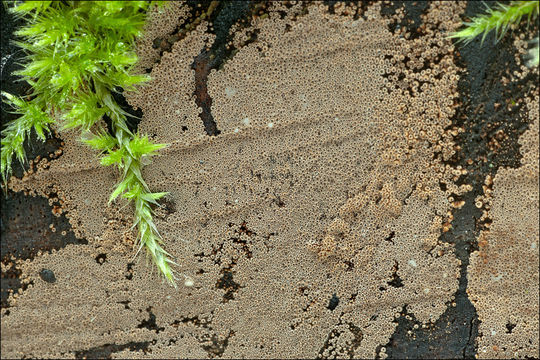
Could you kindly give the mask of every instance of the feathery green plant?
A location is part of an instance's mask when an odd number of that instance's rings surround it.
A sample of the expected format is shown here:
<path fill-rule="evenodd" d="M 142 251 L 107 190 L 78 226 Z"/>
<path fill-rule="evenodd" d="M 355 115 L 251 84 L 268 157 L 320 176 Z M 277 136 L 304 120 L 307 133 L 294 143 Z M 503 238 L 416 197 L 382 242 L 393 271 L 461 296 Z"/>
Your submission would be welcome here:
<path fill-rule="evenodd" d="M 464 23 L 465 28 L 450 35 L 449 38 L 455 38 L 467 44 L 482 33 L 482 43 L 490 31 L 495 30 L 496 34 L 496 39 L 501 39 L 512 24 L 518 24 L 525 15 L 529 22 L 537 17 L 539 13 L 539 7 L 540 3 L 537 1 L 513 1 L 508 5 L 498 4 L 498 8 L 488 8 L 488 13 L 473 18 L 471 22 Z M 530 66 L 537 66 L 539 57 L 538 38 L 533 41 L 537 44 L 528 52 L 531 59 L 528 64 Z"/>
<path fill-rule="evenodd" d="M 16 109 L 14 113 L 21 115 L 17 120 L 9 123 L 3 131 L 4 135 L 1 140 L 1 171 L 2 175 L 6 174 L 10 172 L 13 157 L 16 156 L 21 163 L 25 163 L 27 159 L 23 145 L 25 140 L 29 137 L 29 134 L 33 127 L 40 140 L 45 141 L 46 137 L 46 133 L 50 133 L 49 124 L 54 122 L 41 108 L 35 104 L 27 102 L 20 98 L 5 92 L 0 93 L 5 99 L 4 101 Z"/>
<path fill-rule="evenodd" d="M 4 93 L 5 101 L 15 109 L 21 116 L 7 125 L 2 131 L 1 174 L 6 183 L 11 173 L 12 159 L 15 155 L 22 164 L 26 161 L 23 144 L 33 128 L 42 141 L 56 118 L 62 118 L 61 125 L 63 129 L 80 128 L 84 143 L 102 152 L 101 164 L 105 166 L 114 165 L 121 171 L 121 180 L 112 192 L 109 203 L 119 196 L 134 204 L 134 224 L 138 229 L 138 253 L 144 246 L 160 272 L 169 283 L 175 286 L 176 277 L 171 265 L 175 264 L 162 246 L 163 241 L 154 223 L 152 206 L 159 205 L 157 201 L 167 194 L 163 192 L 152 193 L 142 176 L 141 170 L 164 144 L 153 144 L 147 137 L 131 131 L 126 123 L 127 115 L 115 101 L 111 93 L 117 89 L 134 90 L 134 86 L 149 80 L 149 76 L 133 74 L 132 69 L 138 58 L 133 50 L 136 38 L 141 35 L 146 12 L 151 3 L 147 1 L 27 1 L 22 3 L 15 0 L 9 10 L 16 16 L 25 18 L 28 25 L 16 32 L 24 41 L 15 42 L 26 52 L 22 70 L 15 72 L 32 86 L 31 95 L 23 99 Z M 106 114 L 111 120 L 111 129 L 105 129 L 100 121 Z M 187 279 L 185 284 L 190 285 L 192 280 Z"/>

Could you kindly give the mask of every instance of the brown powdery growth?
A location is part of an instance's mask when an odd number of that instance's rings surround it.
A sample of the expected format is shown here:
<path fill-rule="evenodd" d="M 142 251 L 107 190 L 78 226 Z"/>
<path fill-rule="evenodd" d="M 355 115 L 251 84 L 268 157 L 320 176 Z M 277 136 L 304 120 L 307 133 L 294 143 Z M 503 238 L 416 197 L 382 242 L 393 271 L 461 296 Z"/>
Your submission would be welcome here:
<path fill-rule="evenodd" d="M 486 179 L 486 196 L 484 200 L 486 209 L 483 218 L 492 220 L 489 229 L 481 232 L 478 238 L 479 250 L 471 254 L 471 261 L 468 270 L 468 294 L 478 313 L 480 321 L 478 343 L 478 357 L 487 359 L 498 358 L 539 358 L 539 352 L 539 164 L 539 106 L 538 89 L 535 98 L 526 100 L 528 110 L 526 115 L 530 121 L 530 127 L 520 138 L 522 158 L 522 166 L 516 169 L 510 168 L 500 168 L 493 180 Z"/>
<path fill-rule="evenodd" d="M 211 110 L 220 134 L 211 138 L 205 132 L 193 94 L 195 84 L 192 60 L 215 41 L 205 21 L 172 45 L 152 71 L 153 80 L 127 99 L 145 112 L 139 128 L 158 142 L 171 143 L 143 172 L 151 189 L 170 192 L 164 208 L 157 210 L 156 224 L 170 253 L 195 282 L 194 287 L 175 290 L 159 282 L 138 259 L 131 263 L 133 238 L 127 209 L 107 208 L 108 191 L 116 181 L 114 172 L 88 163 L 88 149 L 66 134 L 64 155 L 11 187 L 46 195 L 52 188 L 65 194 L 66 214 L 89 245 L 73 245 L 21 265 L 26 281 L 34 283 L 20 296 L 11 298 L 10 314 L 2 309 L 2 353 L 8 357 L 72 357 L 77 353 L 106 344 L 150 343 L 144 353 L 123 348 L 115 357 L 332 358 L 385 356 L 383 347 L 378 355 L 375 348 L 388 342 L 403 306 L 421 322 L 435 321 L 443 312 L 458 287 L 459 265 L 451 246 L 438 240 L 441 232 L 451 226 L 453 197 L 470 189 L 455 183 L 464 171 L 444 164 L 455 152 L 450 118 L 454 115 L 458 69 L 453 61 L 454 47 L 444 34 L 459 27 L 463 4 L 433 2 L 424 16 L 423 36 L 410 41 L 406 32 L 391 34 L 377 4 L 370 6 L 355 20 L 355 7 L 331 15 L 322 3 L 297 4 L 291 7 L 276 1 L 269 6 L 268 15 L 255 18 L 250 27 L 235 31 L 236 54 L 219 70 L 210 71 L 207 86 L 212 102 Z M 166 33 L 175 27 L 158 17 L 148 34 Z M 38 279 L 43 267 L 53 270 L 57 280 L 53 285 Z M 143 41 L 146 59 L 153 59 L 149 39 Z M 254 30 L 258 39 L 240 47 Z"/>

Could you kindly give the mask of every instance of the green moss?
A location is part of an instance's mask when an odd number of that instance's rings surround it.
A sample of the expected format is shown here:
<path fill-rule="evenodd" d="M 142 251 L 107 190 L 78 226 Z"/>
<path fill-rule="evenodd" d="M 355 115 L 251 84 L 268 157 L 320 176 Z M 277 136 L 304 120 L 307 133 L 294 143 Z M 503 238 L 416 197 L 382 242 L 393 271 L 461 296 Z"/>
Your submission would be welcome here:
<path fill-rule="evenodd" d="M 61 128 L 79 128 L 85 143 L 102 153 L 101 163 L 105 166 L 114 165 L 118 168 L 121 179 L 111 195 L 110 202 L 120 196 L 134 205 L 134 226 L 138 227 L 139 250 L 144 247 L 165 279 L 174 285 L 175 278 L 167 252 L 162 248 L 162 240 L 152 219 L 152 205 L 158 205 L 157 201 L 167 193 L 150 191 L 141 174 L 142 167 L 165 144 L 153 144 L 146 136 L 132 133 L 126 124 L 126 114 L 114 100 L 112 92 L 119 87 L 127 91 L 135 90 L 135 86 L 149 80 L 147 75 L 134 74 L 132 69 L 138 59 L 134 51 L 134 42 L 141 33 L 147 10 L 153 3 L 146 1 L 33 1 L 19 2 L 11 2 L 9 9 L 16 17 L 22 17 L 27 21 L 27 25 L 15 33 L 22 41 L 15 42 L 26 52 L 22 70 L 15 72 L 32 86 L 31 94 L 24 100 L 8 94 L 3 94 L 5 99 L 21 116 L 6 126 L 2 131 L 1 173 L 5 183 L 10 177 L 12 160 L 15 155 L 21 163 L 26 161 L 23 145 L 33 128 L 43 141 L 56 117 L 61 117 Z M 112 135 L 101 125 L 100 121 L 106 114 L 112 121 Z"/>
<path fill-rule="evenodd" d="M 511 25 L 520 23 L 523 17 L 527 18 L 529 23 L 538 16 L 540 4 L 538 1 L 513 1 L 508 5 L 498 4 L 496 8 L 489 8 L 486 14 L 473 18 L 470 22 L 464 23 L 465 27 L 461 30 L 450 35 L 451 38 L 455 38 L 466 43 L 468 43 L 481 34 L 483 43 L 488 33 L 495 29 L 497 39 L 501 39 Z M 529 66 L 537 66 L 539 57 L 538 38 L 534 41 L 536 45 L 530 50 L 529 55 L 530 59 L 528 63 Z"/>

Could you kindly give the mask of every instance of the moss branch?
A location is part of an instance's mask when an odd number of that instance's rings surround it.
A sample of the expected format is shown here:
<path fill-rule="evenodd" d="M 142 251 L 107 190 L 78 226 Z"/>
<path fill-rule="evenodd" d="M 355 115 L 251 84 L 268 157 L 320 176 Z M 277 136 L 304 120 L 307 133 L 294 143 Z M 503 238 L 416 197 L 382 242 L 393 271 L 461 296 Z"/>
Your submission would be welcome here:
<path fill-rule="evenodd" d="M 23 145 L 32 129 L 44 140 L 50 124 L 54 122 L 52 112 L 63 118 L 62 128 L 77 128 L 81 130 L 84 142 L 103 153 L 101 163 L 105 166 L 114 165 L 120 170 L 121 178 L 111 195 L 109 203 L 120 196 L 134 205 L 134 226 L 138 231 L 138 249 L 145 248 L 161 275 L 174 287 L 176 278 L 171 265 L 175 264 L 163 247 L 163 241 L 154 223 L 152 206 L 158 206 L 158 200 L 167 194 L 163 192 L 151 192 L 142 175 L 143 165 L 165 145 L 152 143 L 147 137 L 131 131 L 126 124 L 126 114 L 114 100 L 111 93 L 117 87 L 132 91 L 136 85 L 149 80 L 149 76 L 132 74 L 131 69 L 138 59 L 133 49 L 135 39 L 140 35 L 146 12 L 151 3 L 145 1 L 28 1 L 23 3 L 17 2 L 10 9 L 16 16 L 24 17 L 29 24 L 17 32 L 25 40 L 17 43 L 26 51 L 25 65 L 17 74 L 32 85 L 32 93 L 28 102 L 6 93 L 4 98 L 21 116 L 9 124 L 2 132 L 2 177 L 7 182 L 11 172 L 12 157 L 16 156 L 22 162 L 26 161 Z M 96 125 L 105 114 L 112 120 L 112 133 Z M 192 284 L 188 278 L 186 285 Z"/>
<path fill-rule="evenodd" d="M 495 36 L 497 40 L 501 39 L 507 31 L 510 26 L 515 24 L 519 24 L 525 16 L 528 23 L 537 18 L 539 13 L 540 6 L 540 2 L 536 1 L 513 1 L 508 5 L 499 4 L 493 8 L 488 8 L 487 13 L 474 18 L 469 22 L 464 23 L 465 27 L 461 30 L 450 35 L 450 38 L 454 38 L 466 44 L 470 42 L 479 35 L 482 35 L 482 44 L 488 33 L 495 29 Z M 535 39 L 535 46 L 530 49 L 529 54 L 529 59 L 528 66 L 538 66 L 539 52 L 538 43 L 538 39 Z"/>

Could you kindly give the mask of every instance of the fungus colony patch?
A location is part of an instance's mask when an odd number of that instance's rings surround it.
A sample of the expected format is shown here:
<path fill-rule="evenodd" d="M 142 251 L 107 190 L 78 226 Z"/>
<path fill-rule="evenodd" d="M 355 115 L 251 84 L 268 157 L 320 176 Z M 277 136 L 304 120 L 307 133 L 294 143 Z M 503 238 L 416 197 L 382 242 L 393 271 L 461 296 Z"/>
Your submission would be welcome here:
<path fill-rule="evenodd" d="M 454 63 L 454 46 L 444 35 L 460 26 L 463 4 L 431 2 L 423 17 L 423 35 L 409 40 L 406 31 L 391 33 L 378 3 L 367 7 L 336 6 L 331 14 L 323 3 L 296 4 L 270 3 L 266 16 L 256 17 L 248 27 L 232 26 L 229 45 L 238 51 L 218 69 L 209 70 L 205 86 L 218 136 L 207 135 L 196 100 L 197 70 L 192 68 L 195 58 L 216 40 L 204 20 L 172 45 L 153 66 L 158 55 L 152 46 L 154 37 L 167 35 L 188 16 L 187 4 L 174 2 L 166 14 L 154 12 L 139 50 L 145 68 L 150 68 L 153 80 L 126 98 L 145 113 L 138 128 L 157 142 L 171 144 L 143 170 L 151 190 L 170 192 L 163 207 L 156 210 L 156 223 L 170 252 L 180 266 L 179 271 L 193 277 L 195 286 L 175 289 L 161 282 L 144 261 L 132 261 L 134 236 L 130 229 L 131 210 L 121 203 L 107 207 L 108 193 L 118 177 L 113 170 L 100 167 L 70 132 L 63 134 L 65 145 L 62 158 L 38 164 L 38 171 L 12 182 L 12 188 L 42 195 L 54 190 L 62 198 L 67 215 L 79 236 L 89 239 L 87 245 L 72 245 L 22 264 L 23 281 L 33 282 L 22 296 L 12 297 L 9 315 L 2 315 L 2 350 L 6 357 L 72 357 L 101 345 L 116 343 L 114 357 L 167 357 L 282 358 L 385 357 L 384 347 L 396 327 L 394 320 L 405 306 L 421 322 L 435 321 L 445 310 L 458 286 L 459 264 L 452 247 L 438 238 L 450 225 L 455 198 L 471 188 L 457 183 L 464 170 L 444 163 L 455 153 L 453 138 L 461 129 L 452 127 L 459 69 Z M 55 272 L 54 284 L 39 280 L 43 267 Z"/>
<path fill-rule="evenodd" d="M 471 300 L 476 308 L 481 322 L 479 330 L 478 354 L 480 358 L 538 358 L 539 353 L 539 248 L 539 112 L 539 100 L 537 95 L 534 99 L 527 99 L 527 111 L 525 115 L 530 121 L 530 127 L 520 138 L 522 158 L 522 166 L 516 169 L 510 168 L 501 168 L 493 179 L 487 178 L 485 184 L 485 194 L 477 200 L 477 206 L 484 206 L 483 220 L 490 226 L 481 232 L 478 239 L 479 249 L 471 255 L 471 262 L 468 269 L 469 286 L 468 291 Z"/>

